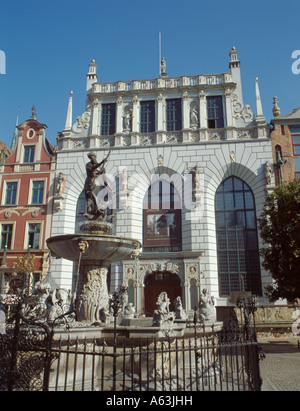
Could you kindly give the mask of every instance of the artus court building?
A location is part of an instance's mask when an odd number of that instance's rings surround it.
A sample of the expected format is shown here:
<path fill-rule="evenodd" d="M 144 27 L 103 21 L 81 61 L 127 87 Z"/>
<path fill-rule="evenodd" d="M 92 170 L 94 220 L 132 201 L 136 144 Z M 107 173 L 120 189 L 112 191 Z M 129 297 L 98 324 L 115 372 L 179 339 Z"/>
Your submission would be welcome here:
<path fill-rule="evenodd" d="M 84 185 L 89 152 L 95 152 L 99 162 L 111 151 L 106 166 L 106 173 L 111 189 L 99 190 L 99 199 L 111 201 L 113 234 L 136 239 L 142 243 L 142 253 L 138 260 L 121 261 L 111 267 L 109 283 L 111 291 L 122 284 L 128 286 L 129 299 L 134 305 L 138 314 L 153 315 L 157 298 L 161 291 L 166 291 L 171 301 L 181 295 L 184 308 L 189 312 L 198 304 L 201 291 L 208 288 L 218 307 L 229 305 L 234 292 L 245 290 L 263 298 L 264 285 L 270 282 L 270 276 L 262 269 L 259 254 L 261 245 L 256 221 L 261 213 L 266 193 L 273 185 L 273 173 L 269 166 L 272 162 L 272 152 L 268 126 L 263 113 L 257 79 L 252 83 L 256 96 L 256 114 L 243 101 L 240 67 L 237 50 L 233 47 L 230 53 L 229 71 L 222 74 L 168 77 L 163 59 L 159 78 L 152 79 L 102 83 L 98 81 L 97 66 L 94 60 L 89 66 L 86 91 L 87 95 L 85 112 L 72 121 L 72 92 L 70 96 L 65 129 L 57 136 L 57 170 L 66 185 L 54 201 L 56 205 L 53 217 L 52 236 L 78 232 L 85 208 Z M 76 270 L 71 261 L 54 259 L 51 270 L 53 278 L 62 287 L 71 288 Z"/>

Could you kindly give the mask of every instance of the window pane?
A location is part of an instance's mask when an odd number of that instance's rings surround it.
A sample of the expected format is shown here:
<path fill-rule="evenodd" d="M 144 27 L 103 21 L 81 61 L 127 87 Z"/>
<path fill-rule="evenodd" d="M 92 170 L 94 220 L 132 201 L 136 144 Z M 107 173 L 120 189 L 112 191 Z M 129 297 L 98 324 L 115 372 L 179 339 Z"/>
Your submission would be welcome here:
<path fill-rule="evenodd" d="M 5 247 L 6 246 L 8 250 L 9 249 L 11 248 L 12 232 L 13 227 L 12 224 L 4 224 L 2 225 L 1 240 L 1 249 L 4 249 Z"/>
<path fill-rule="evenodd" d="M 230 251 L 228 252 L 229 266 L 229 272 L 234 272 L 234 271 L 238 272 L 238 253 L 235 251 Z"/>
<path fill-rule="evenodd" d="M 181 130 L 182 126 L 181 125 L 181 99 L 170 99 L 166 100 L 166 107 L 167 113 L 166 111 L 167 123 L 167 131 L 172 131 Z"/>
<path fill-rule="evenodd" d="M 236 227 L 240 229 L 245 227 L 246 223 L 245 222 L 245 215 L 244 211 L 237 211 L 236 214 Z"/>
<path fill-rule="evenodd" d="M 289 126 L 291 134 L 299 134 L 300 132 L 300 127 L 294 126 Z"/>
<path fill-rule="evenodd" d="M 140 103 L 140 129 L 141 133 L 155 132 L 155 101 L 146 101 Z"/>
<path fill-rule="evenodd" d="M 24 153 L 23 162 L 26 163 L 32 163 L 34 160 L 35 146 L 24 146 Z"/>
<path fill-rule="evenodd" d="M 221 272 L 227 272 L 228 270 L 228 264 L 227 253 L 221 251 L 218 256 L 218 260 L 219 270 Z"/>
<path fill-rule="evenodd" d="M 231 212 L 226 212 L 226 227 L 229 228 L 234 228 L 236 224 L 235 219 L 235 212 L 233 211 Z"/>
<path fill-rule="evenodd" d="M 294 154 L 298 154 L 296 155 L 300 154 L 300 145 L 296 146 L 294 146 Z"/>
<path fill-rule="evenodd" d="M 232 191 L 233 189 L 233 182 L 232 178 L 230 178 L 226 180 L 225 181 L 223 184 L 224 191 Z"/>
<path fill-rule="evenodd" d="M 181 249 L 181 198 L 180 194 L 176 189 L 173 183 L 167 182 L 162 179 L 155 182 L 150 186 L 144 198 L 143 227 L 143 231 L 144 247 L 149 248 L 160 248 L 167 247 L 171 251 L 175 251 L 176 247 Z"/>
<path fill-rule="evenodd" d="M 41 204 L 43 203 L 44 187 L 44 181 L 37 181 L 33 182 L 32 200 L 32 204 Z"/>
<path fill-rule="evenodd" d="M 115 105 L 114 103 L 112 104 L 102 104 L 101 128 L 101 135 L 111 135 L 115 133 Z"/>
<path fill-rule="evenodd" d="M 293 136 L 293 143 L 296 144 L 300 144 L 300 135 L 298 136 Z"/>
<path fill-rule="evenodd" d="M 221 212 L 218 212 L 216 215 L 216 224 L 218 228 L 225 228 L 225 213 Z"/>
<path fill-rule="evenodd" d="M 237 235 L 238 249 L 246 249 L 247 247 L 247 234 L 243 229 L 241 230 L 237 230 L 236 233 Z"/>
<path fill-rule="evenodd" d="M 40 235 L 40 224 L 29 224 L 28 239 L 28 246 L 29 246 L 33 249 L 39 249 Z"/>
<path fill-rule="evenodd" d="M 256 224 L 255 213 L 253 211 L 249 211 L 247 212 L 246 213 L 246 218 L 247 224 L 247 228 L 256 228 Z"/>
<path fill-rule="evenodd" d="M 229 277 L 227 273 L 219 273 L 219 283 L 220 295 L 228 295 L 230 294 L 229 287 Z"/>
<path fill-rule="evenodd" d="M 217 193 L 216 198 L 216 210 L 219 210 L 224 209 L 224 200 L 223 193 Z"/>
<path fill-rule="evenodd" d="M 7 183 L 6 188 L 6 195 L 5 204 L 8 205 L 12 205 L 16 204 L 16 203 L 17 183 L 15 182 L 11 183 Z"/>
<path fill-rule="evenodd" d="M 253 196 L 251 192 L 246 192 L 244 193 L 245 201 L 245 208 L 248 209 L 254 209 L 254 201 Z"/>
<path fill-rule="evenodd" d="M 239 291 L 240 289 L 240 283 L 239 279 L 240 277 L 238 272 L 234 273 L 230 273 L 230 287 L 231 291 Z"/>
<path fill-rule="evenodd" d="M 216 226 L 217 248 L 219 276 L 220 295 L 229 295 L 233 291 L 240 291 L 243 283 L 246 291 L 251 291 L 257 295 L 262 295 L 260 264 L 258 245 L 258 239 L 254 198 L 251 190 L 249 186 L 241 180 L 235 177 L 230 177 L 221 184 L 216 193 Z M 224 214 L 225 216 L 225 228 L 224 225 Z M 224 204 L 222 200 L 224 197 Z"/>
<path fill-rule="evenodd" d="M 224 193 L 225 204 L 225 208 L 228 210 L 233 210 L 234 208 L 234 200 L 233 193 L 226 193 L 228 192 Z"/>
<path fill-rule="evenodd" d="M 239 179 L 237 178 L 233 178 L 234 188 L 234 190 L 243 190 L 243 182 Z"/>
<path fill-rule="evenodd" d="M 245 272 L 247 269 L 247 255 L 246 251 L 240 251 L 239 254 L 239 271 L 241 272 Z"/>
<path fill-rule="evenodd" d="M 295 157 L 294 160 L 294 168 L 295 172 L 296 172 L 300 171 L 300 157 Z"/>
<path fill-rule="evenodd" d="M 243 192 L 237 192 L 234 194 L 235 202 L 235 208 L 238 209 L 244 209 L 244 196 Z"/>
<path fill-rule="evenodd" d="M 248 245 L 248 249 L 251 250 L 257 250 L 258 248 L 258 242 L 257 235 L 256 231 L 252 230 L 254 231 L 248 231 L 247 235 Z"/>
<path fill-rule="evenodd" d="M 208 96 L 207 99 L 207 114 L 208 124 L 209 128 L 224 128 L 223 109 L 222 96 Z"/>
<path fill-rule="evenodd" d="M 227 234 L 227 239 L 228 249 L 237 249 L 236 234 L 235 230 L 233 231 L 228 231 Z"/>
<path fill-rule="evenodd" d="M 218 247 L 221 251 L 221 249 L 226 249 L 227 247 L 226 236 L 226 232 L 224 231 L 220 231 L 219 233 L 218 231 L 217 239 Z"/>

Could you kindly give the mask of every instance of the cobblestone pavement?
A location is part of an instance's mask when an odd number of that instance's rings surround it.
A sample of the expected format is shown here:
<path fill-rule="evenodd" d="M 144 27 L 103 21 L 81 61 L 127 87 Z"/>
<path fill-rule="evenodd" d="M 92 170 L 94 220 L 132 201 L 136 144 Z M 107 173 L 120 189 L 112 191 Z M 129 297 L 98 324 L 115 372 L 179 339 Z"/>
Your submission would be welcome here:
<path fill-rule="evenodd" d="M 262 345 L 263 351 L 266 355 L 266 358 L 260 362 L 260 371 L 263 382 L 262 387 L 262 391 L 300 391 L 300 350 L 298 347 L 298 339 L 293 341 L 278 341 L 276 342 L 258 341 Z"/>

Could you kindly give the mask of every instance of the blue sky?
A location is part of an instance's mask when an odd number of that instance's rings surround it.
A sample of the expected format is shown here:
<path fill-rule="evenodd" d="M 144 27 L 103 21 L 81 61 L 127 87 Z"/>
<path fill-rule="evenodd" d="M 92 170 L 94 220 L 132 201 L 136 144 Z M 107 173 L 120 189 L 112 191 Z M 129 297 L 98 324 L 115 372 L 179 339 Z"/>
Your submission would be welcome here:
<path fill-rule="evenodd" d="M 293 74 L 291 68 L 293 61 L 291 57 L 294 50 L 300 50 L 299 16 L 300 8 L 299 0 L 274 1 L 264 0 L 247 2 L 239 0 L 216 1 L 188 0 L 108 0 L 91 0 L 87 1 L 71 0 L 11 0 L 2 2 L 0 13 L 0 49 L 6 54 L 6 74 L 0 74 L 0 139 L 10 146 L 18 110 L 21 123 L 30 117 L 32 105 L 36 105 L 38 120 L 48 126 L 46 135 L 51 143 L 55 144 L 57 132 L 64 129 L 69 92 L 73 91 L 73 113 L 74 119 L 84 111 L 86 76 L 90 59 L 95 59 L 98 66 L 99 81 L 110 81 L 154 78 L 158 77 L 159 57 L 158 45 L 159 31 L 162 36 L 162 55 L 166 58 L 168 76 L 173 76 L 220 73 L 228 71 L 229 53 L 232 46 L 238 48 L 241 64 L 244 102 L 255 111 L 255 91 L 254 78 L 258 76 L 264 112 L 268 122 L 272 117 L 272 98 L 277 95 L 282 116 L 300 106 L 300 75 Z"/>

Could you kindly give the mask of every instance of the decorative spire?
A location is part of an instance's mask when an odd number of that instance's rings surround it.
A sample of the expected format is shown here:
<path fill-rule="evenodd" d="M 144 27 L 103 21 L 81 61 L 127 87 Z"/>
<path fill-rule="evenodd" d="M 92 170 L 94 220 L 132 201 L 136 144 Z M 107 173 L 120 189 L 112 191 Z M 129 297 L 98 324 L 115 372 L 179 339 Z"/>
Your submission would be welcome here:
<path fill-rule="evenodd" d="M 16 121 L 16 125 L 14 131 L 11 147 L 11 150 L 14 150 L 15 146 L 16 147 L 18 135 L 18 130 L 17 128 L 19 120 L 19 112 L 18 112 Z"/>
<path fill-rule="evenodd" d="M 230 64 L 229 62 L 229 67 L 230 69 L 235 68 L 239 68 L 240 66 L 240 61 L 238 59 L 238 52 L 235 47 L 232 47 L 231 51 L 230 51 L 229 55 L 231 59 Z"/>
<path fill-rule="evenodd" d="M 236 94 L 240 103 L 243 105 L 242 84 L 241 79 L 241 75 L 240 66 L 241 64 L 238 58 L 238 52 L 235 47 L 232 47 L 230 52 L 229 54 L 230 58 L 229 67 L 231 71 L 232 77 L 232 82 L 236 84 L 236 89 L 234 94 Z"/>
<path fill-rule="evenodd" d="M 92 84 L 98 81 L 97 70 L 97 64 L 96 64 L 94 59 L 93 58 L 91 62 L 89 65 L 89 71 L 87 74 L 87 86 L 86 88 L 87 92 L 90 92 L 92 87 Z"/>
<path fill-rule="evenodd" d="M 273 97 L 273 106 L 274 104 L 273 110 L 273 114 L 275 118 L 279 117 L 280 115 L 280 109 L 278 105 L 277 98 L 278 97 Z"/>
<path fill-rule="evenodd" d="M 65 126 L 65 130 L 71 130 L 72 128 L 72 99 L 73 91 L 70 92 L 69 101 L 67 114 Z"/>
<path fill-rule="evenodd" d="M 33 105 L 32 110 L 32 114 L 31 119 L 36 120 L 36 109 L 35 105 Z"/>
<path fill-rule="evenodd" d="M 259 87 L 258 83 L 258 79 L 256 76 L 255 80 L 255 84 L 256 100 L 256 117 L 258 118 L 262 118 L 264 117 L 263 112 L 261 100 Z"/>

